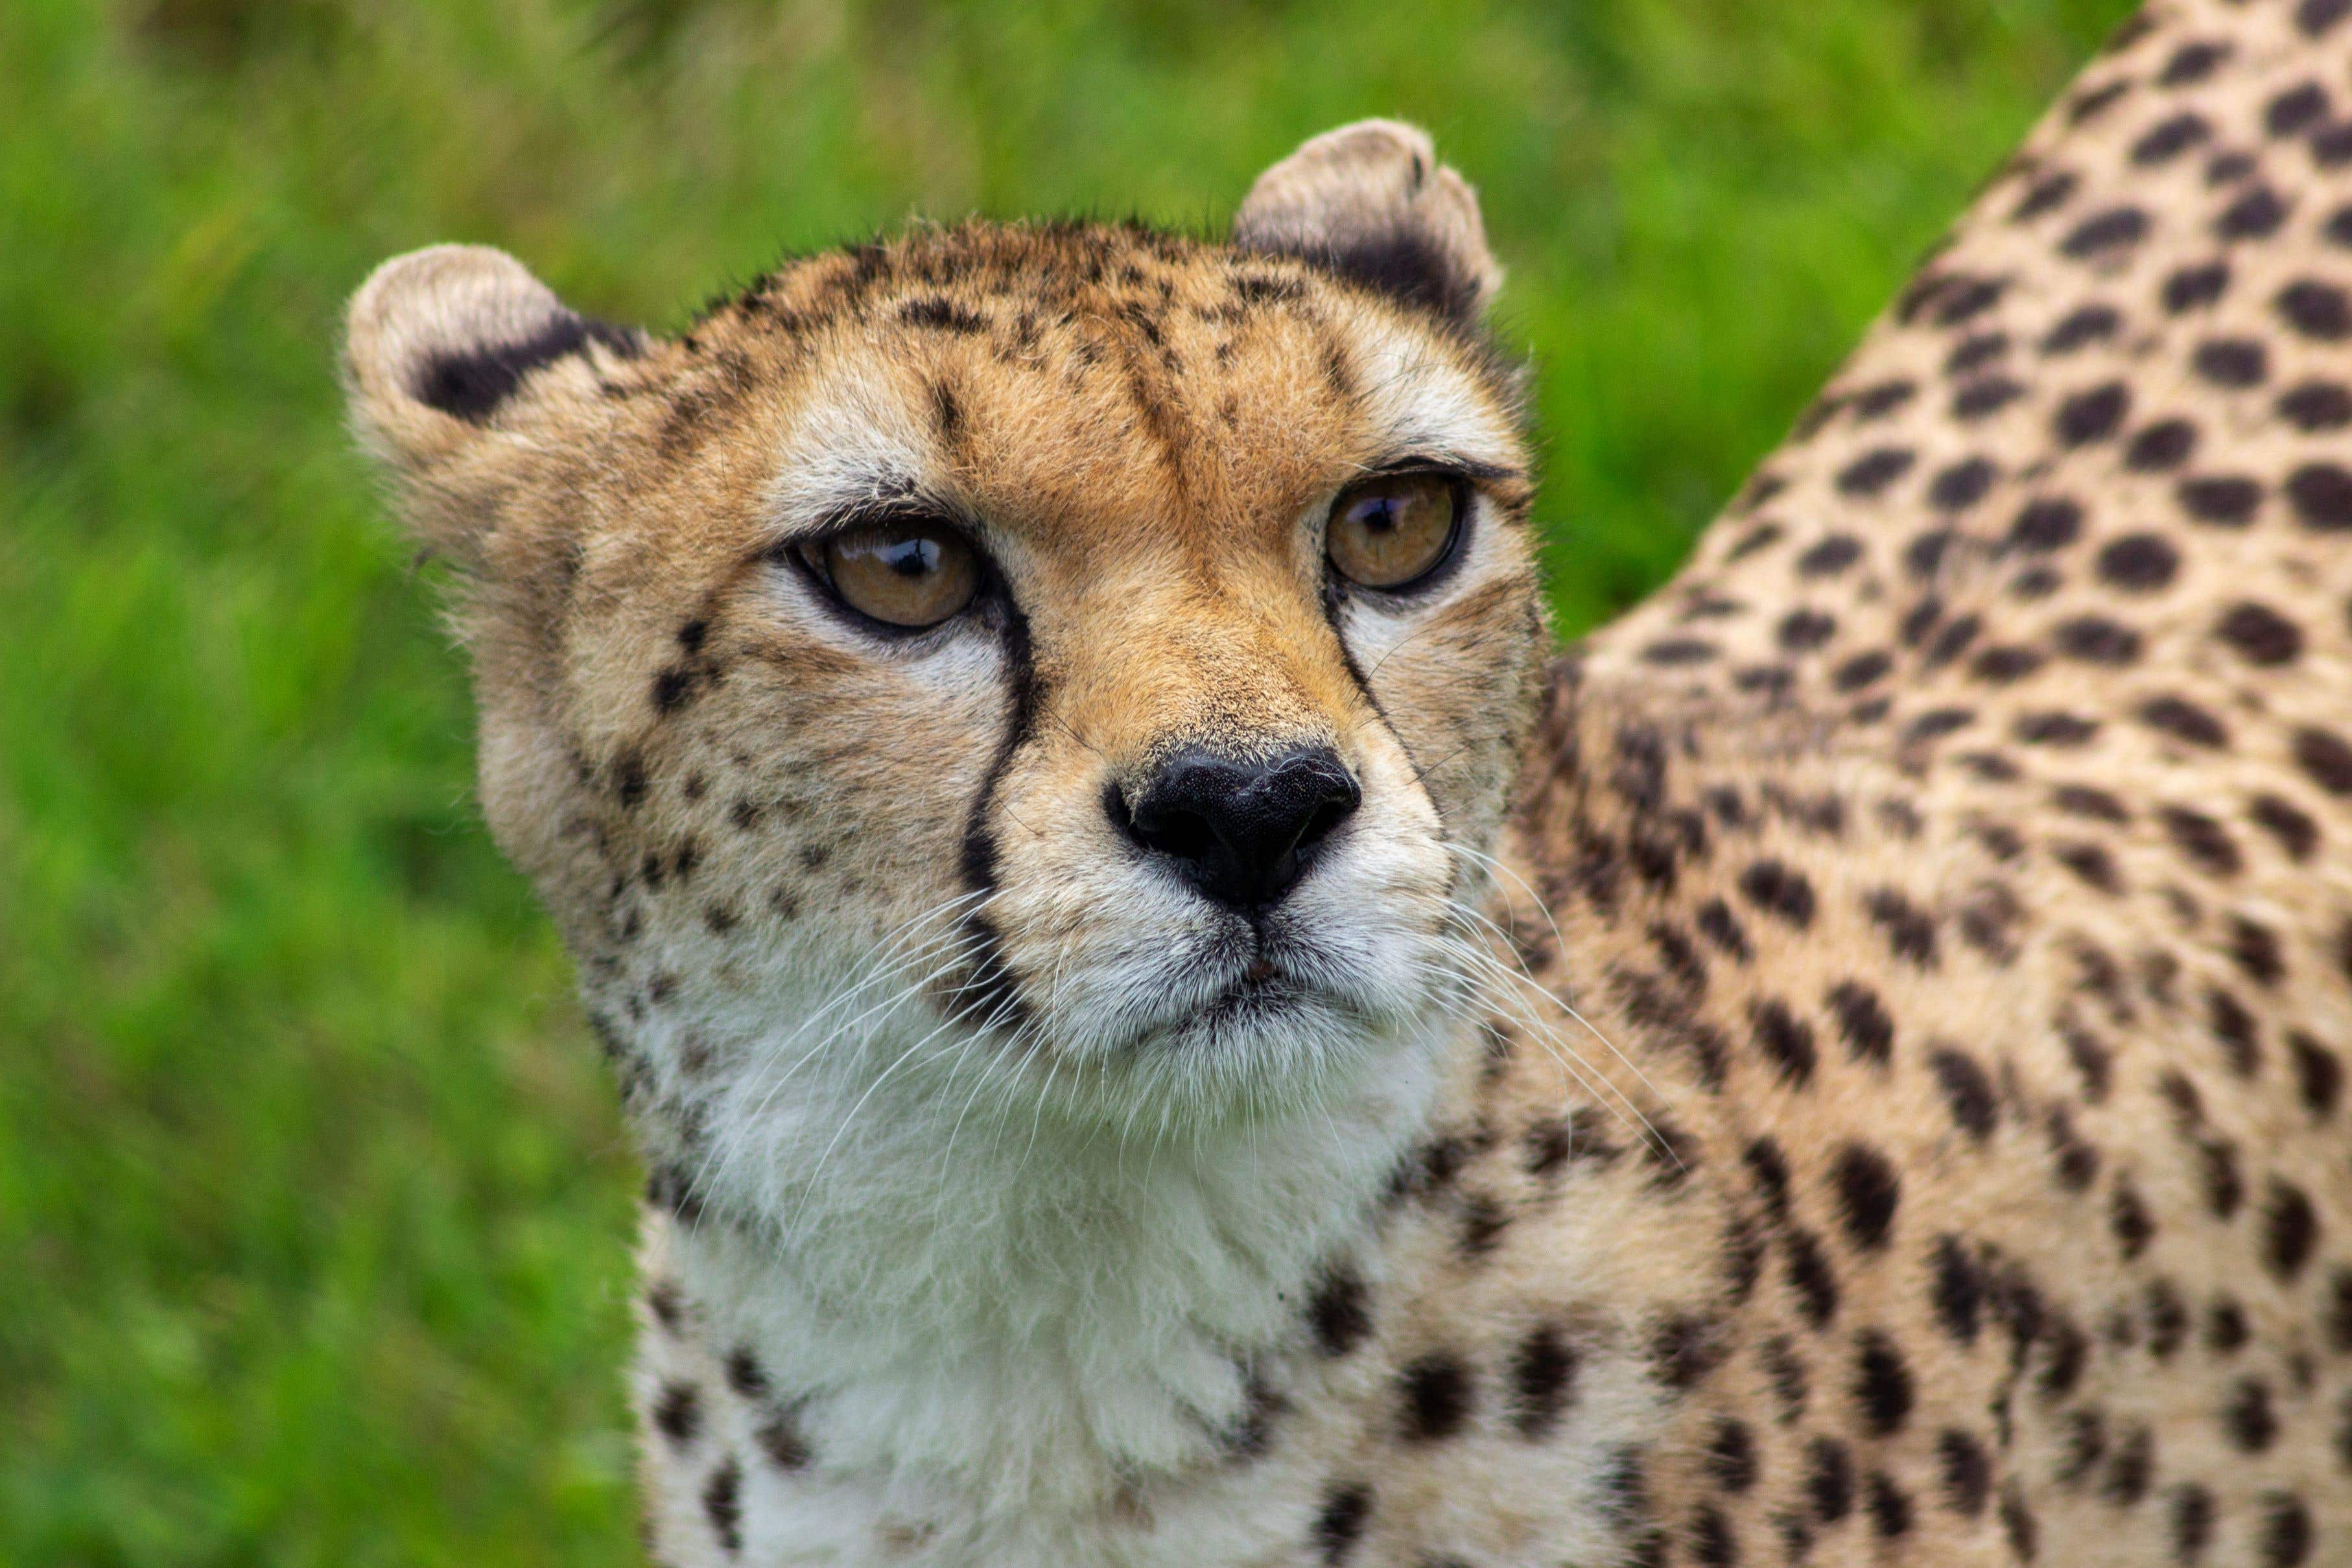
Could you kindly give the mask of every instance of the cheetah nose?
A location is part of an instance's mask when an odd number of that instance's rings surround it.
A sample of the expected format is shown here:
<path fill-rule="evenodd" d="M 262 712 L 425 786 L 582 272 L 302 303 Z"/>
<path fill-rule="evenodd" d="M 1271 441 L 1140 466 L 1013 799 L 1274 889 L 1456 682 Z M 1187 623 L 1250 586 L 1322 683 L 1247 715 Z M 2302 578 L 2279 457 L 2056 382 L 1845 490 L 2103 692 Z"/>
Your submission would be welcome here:
<path fill-rule="evenodd" d="M 1208 898 L 1240 912 L 1254 912 L 1276 904 L 1301 877 L 1315 851 L 1360 804 L 1360 789 L 1334 750 L 1326 746 L 1299 748 L 1264 761 L 1238 760 L 1192 747 L 1179 752 L 1162 763 L 1130 805 L 1115 783 L 1106 802 L 1115 823 L 1146 851 L 1166 858 L 1171 868 Z"/>

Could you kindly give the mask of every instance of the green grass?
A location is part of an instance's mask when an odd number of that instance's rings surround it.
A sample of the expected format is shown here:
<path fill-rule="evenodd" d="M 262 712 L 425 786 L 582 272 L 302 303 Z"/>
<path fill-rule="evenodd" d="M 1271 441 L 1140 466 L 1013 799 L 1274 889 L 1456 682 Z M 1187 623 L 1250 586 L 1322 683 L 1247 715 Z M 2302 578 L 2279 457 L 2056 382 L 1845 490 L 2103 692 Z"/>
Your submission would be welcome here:
<path fill-rule="evenodd" d="M 0 6 L 0 1564 L 597 1564 L 634 1559 L 621 1366 L 633 1169 L 548 927 L 488 844 L 469 801 L 468 703 L 428 601 L 343 442 L 331 358 L 340 298 L 384 255 L 448 237 L 503 244 L 598 313 L 665 324 L 772 257 L 922 215 L 1077 211 L 1216 224 L 1260 167 L 1318 128 L 1376 111 L 1420 119 L 1479 184 L 1510 278 L 1501 329 L 1538 363 L 1553 568 L 1563 627 L 1581 630 L 1654 586 L 1959 204 L 2123 8 L 2119 0 L 1558 0 L 1480 4 L 996 0 L 953 8 L 712 0 L 156 0 L 142 5 L 16 0 Z"/>

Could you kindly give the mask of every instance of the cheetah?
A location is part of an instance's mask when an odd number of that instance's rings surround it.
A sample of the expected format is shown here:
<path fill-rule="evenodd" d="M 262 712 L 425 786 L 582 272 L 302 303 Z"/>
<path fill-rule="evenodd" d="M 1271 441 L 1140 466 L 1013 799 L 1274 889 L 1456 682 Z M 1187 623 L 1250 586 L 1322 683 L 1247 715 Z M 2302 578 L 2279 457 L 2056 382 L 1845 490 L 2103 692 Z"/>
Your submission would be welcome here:
<path fill-rule="evenodd" d="M 1471 189 L 1412 128 L 1370 121 L 1318 137 L 1261 177 L 1220 239 L 1089 223 L 932 226 L 784 264 L 670 339 L 585 319 L 499 252 L 442 246 L 388 262 L 352 301 L 345 360 L 355 422 L 425 549 L 452 563 L 480 708 L 480 801 L 562 929 L 648 1166 L 637 1400 L 648 1550 L 663 1563 L 1601 1568 L 1605 1565 L 2352 1563 L 2352 0 L 2162 0 L 2124 27 L 1979 199 L 1664 591 L 1564 653 L 1540 608 L 1519 370 L 1482 324 L 1500 279 Z"/>

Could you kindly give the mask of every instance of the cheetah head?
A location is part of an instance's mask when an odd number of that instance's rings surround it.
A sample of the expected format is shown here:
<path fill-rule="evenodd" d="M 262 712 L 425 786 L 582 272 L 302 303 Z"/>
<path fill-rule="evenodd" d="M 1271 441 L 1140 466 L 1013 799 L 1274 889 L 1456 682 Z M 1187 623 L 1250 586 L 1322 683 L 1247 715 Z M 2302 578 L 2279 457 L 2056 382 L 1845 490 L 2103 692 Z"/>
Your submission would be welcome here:
<path fill-rule="evenodd" d="M 1223 243 L 1092 224 L 932 227 L 787 264 L 670 339 L 583 318 L 501 252 L 445 246 L 386 263 L 352 303 L 346 363 L 355 423 L 428 552 L 456 568 L 455 621 L 477 675 L 482 800 L 492 830 L 556 915 L 633 1098 L 682 1140 L 898 1082 L 911 1100 L 1158 1121 L 1291 1096 L 1423 1040 L 1462 994 L 1467 912 L 1523 741 L 1544 648 L 1516 378 L 1479 325 L 1497 277 L 1471 191 L 1410 127 L 1370 121 L 1316 139 L 1258 180 Z"/>

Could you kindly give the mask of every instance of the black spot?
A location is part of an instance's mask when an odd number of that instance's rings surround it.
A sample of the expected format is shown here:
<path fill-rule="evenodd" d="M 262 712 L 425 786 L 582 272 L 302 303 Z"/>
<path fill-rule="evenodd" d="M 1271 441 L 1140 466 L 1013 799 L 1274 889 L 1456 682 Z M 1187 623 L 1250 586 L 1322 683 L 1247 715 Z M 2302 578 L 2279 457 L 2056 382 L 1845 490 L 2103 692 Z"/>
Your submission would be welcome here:
<path fill-rule="evenodd" d="M 1815 1518 L 1824 1526 L 1837 1524 L 1850 1513 L 1853 1505 L 1854 1481 L 1852 1462 L 1843 1446 L 1832 1438 L 1818 1437 L 1808 1448 L 1804 1492 Z"/>
<path fill-rule="evenodd" d="M 1990 1493 L 1991 1462 L 1982 1445 L 1971 1434 L 1957 1429 L 1948 1429 L 1939 1435 L 1937 1447 L 1947 1506 L 1960 1515 L 1973 1517 L 1981 1513 Z"/>
<path fill-rule="evenodd" d="M 1770 1387 L 1780 1408 L 1780 1422 L 1786 1427 L 1802 1416 L 1809 1394 L 1807 1369 L 1788 1335 L 1775 1335 L 1767 1339 L 1759 1350 Z"/>
<path fill-rule="evenodd" d="M 1869 1479 L 1867 1506 L 1875 1531 L 1883 1539 L 1894 1539 L 1907 1533 L 1913 1522 L 1913 1505 L 1907 1494 L 1883 1472 L 1874 1472 Z"/>
<path fill-rule="evenodd" d="M 1811 1026 L 1796 1018 L 1784 1002 L 1769 998 L 1751 1005 L 1750 1017 L 1754 1041 L 1761 1053 L 1775 1064 L 1783 1082 L 1801 1087 L 1810 1080 L 1817 1060 Z"/>
<path fill-rule="evenodd" d="M 2198 374 L 2215 384 L 2233 390 L 2260 385 L 2268 374 L 2268 353 L 2262 342 L 2245 339 L 2216 339 L 2200 343 L 2193 352 L 2190 362 Z"/>
<path fill-rule="evenodd" d="M 2265 106 L 2264 118 L 2265 128 L 2273 137 L 2286 138 L 2302 134 L 2326 117 L 2329 107 L 2326 90 L 2318 81 L 2309 80 L 2274 95 Z"/>
<path fill-rule="evenodd" d="M 2146 213 L 2127 205 L 2106 209 L 2082 221 L 2062 240 L 2060 249 L 2070 257 L 2084 258 L 2137 243 L 2147 233 L 2148 222 Z"/>
<path fill-rule="evenodd" d="M 2112 337 L 2121 329 L 2120 315 L 2112 308 L 2101 305 L 2087 305 L 2077 308 L 2055 324 L 2044 337 L 2040 346 L 2044 353 L 2055 355 L 2069 353 L 2088 344 Z"/>
<path fill-rule="evenodd" d="M 1776 631 L 1780 646 L 1790 652 L 1805 652 L 1818 647 L 1833 636 L 1836 627 L 1834 618 L 1816 612 L 1801 610 L 1792 612 L 1783 618 Z"/>
<path fill-rule="evenodd" d="M 2287 285 L 2274 298 L 2274 307 L 2290 327 L 2302 335 L 2329 343 L 2352 337 L 2352 304 L 2342 288 L 2311 279 L 2302 279 Z"/>
<path fill-rule="evenodd" d="M 730 1556 L 740 1552 L 741 1546 L 740 1466 L 731 1455 L 711 1474 L 701 1493 L 701 1503 L 722 1550 Z"/>
<path fill-rule="evenodd" d="M 2297 1082 L 2297 1094 L 2307 1111 L 2315 1120 L 2330 1116 L 2341 1098 L 2344 1072 L 2337 1056 L 2298 1031 L 2289 1035 L 2290 1058 Z"/>
<path fill-rule="evenodd" d="M 2314 1204 L 2301 1189 L 2274 1176 L 2270 1182 L 2263 1216 L 2263 1261 L 2267 1270 L 2284 1281 L 2294 1280 L 2309 1261 L 2317 1244 L 2320 1224 Z"/>
<path fill-rule="evenodd" d="M 1973 1344 L 1979 1333 L 1987 1285 L 1983 1271 L 1958 1238 L 1948 1235 L 1937 1238 L 1930 1260 L 1930 1297 L 1938 1322 L 1952 1338 L 1964 1344 Z"/>
<path fill-rule="evenodd" d="M 2053 550 L 2073 543 L 2080 534 L 2083 518 L 2082 507 L 2073 500 L 2063 497 L 2041 497 L 2029 502 L 2019 511 L 2007 535 L 2006 543 L 2011 549 L 2036 552 Z"/>
<path fill-rule="evenodd" d="M 2246 1341 L 2253 1337 L 2253 1330 L 2246 1322 L 2246 1310 L 2223 1294 L 2206 1313 L 2206 1346 L 2217 1356 L 2233 1356 L 2246 1347 Z M 2159 1351 L 2159 1360 L 2181 1345 L 2177 1333 Z"/>
<path fill-rule="evenodd" d="M 898 319 L 907 325 L 940 330 L 960 335 L 975 335 L 984 333 L 990 325 L 985 318 L 943 297 L 933 296 L 910 299 L 898 308 Z"/>
<path fill-rule="evenodd" d="M 2249 818 L 2273 836 L 2291 861 L 2300 864 L 2308 861 L 2317 845 L 2320 832 L 2316 822 L 2307 812 L 2280 796 L 2265 793 L 2255 798 L 2249 807 Z"/>
<path fill-rule="evenodd" d="M 1339 1488 L 1328 1496 L 1311 1527 L 1310 1538 L 1325 1564 L 1341 1563 L 1360 1539 L 1369 1518 L 1373 1500 L 1370 1490 L 1360 1484 Z"/>
<path fill-rule="evenodd" d="M 1801 1227 L 1790 1227 L 1782 1237 L 1788 1279 L 1801 1313 L 1815 1329 L 1824 1328 L 1833 1320 L 1839 1305 L 1840 1290 L 1835 1274 L 1815 1234 Z"/>
<path fill-rule="evenodd" d="M 786 1411 L 776 1415 L 757 1428 L 753 1436 L 769 1460 L 779 1470 L 789 1473 L 806 1469 L 814 1456 L 793 1412 Z"/>
<path fill-rule="evenodd" d="M 1850 979 L 1833 987 L 1826 1000 L 1838 1024 L 1840 1032 L 1853 1057 L 1884 1065 L 1890 1060 L 1894 1024 L 1875 992 Z"/>
<path fill-rule="evenodd" d="M 1510 1421 L 1521 1437 L 1532 1441 L 1543 1437 L 1553 1428 L 1573 1397 L 1578 1359 L 1575 1350 L 1556 1329 L 1547 1324 L 1533 1331 L 1516 1351 L 1510 1371 L 1513 1403 Z"/>
<path fill-rule="evenodd" d="M 2267 1384 L 2257 1378 L 2242 1378 L 2234 1385 L 2221 1411 L 2221 1425 L 2231 1444 L 2243 1452 L 2255 1453 L 2267 1449 L 2276 1437 L 2279 1425 Z"/>
<path fill-rule="evenodd" d="M 1972 505 L 1989 490 L 1996 476 L 1996 471 L 1990 463 L 1981 458 L 1969 458 L 1953 464 L 1937 472 L 1930 481 L 1927 496 L 1930 505 L 1940 510 L 1956 511 Z"/>
<path fill-rule="evenodd" d="M 1693 1517 L 1689 1532 L 1691 1561 L 1700 1568 L 1734 1568 L 1739 1558 L 1737 1538 L 1729 1522 L 1717 1510 L 1703 1506 Z"/>
<path fill-rule="evenodd" d="M 2297 626 L 2263 605 L 2243 601 L 2227 612 L 2217 627 L 2217 634 L 2253 664 L 2276 665 L 2291 663 L 2302 653 L 2303 635 Z"/>
<path fill-rule="evenodd" d="M 2187 743 L 2210 748 L 2226 747 L 2229 737 L 2226 727 L 2210 712 L 2176 695 L 2163 695 L 2147 700 L 2138 710 L 2138 718 L 2148 727 Z"/>
<path fill-rule="evenodd" d="M 2213 232 L 2225 242 L 2263 238 L 2273 234 L 2285 220 L 2288 211 L 2286 204 L 2269 186 L 2257 183 L 2242 192 L 2214 220 Z"/>
<path fill-rule="evenodd" d="M 1873 651 L 1856 655 L 1842 664 L 1833 674 L 1832 684 L 1842 692 L 1854 691 L 1875 681 L 1885 675 L 1892 667 L 1891 658 L 1884 652 Z"/>
<path fill-rule="evenodd" d="M 1853 1391 L 1857 1407 L 1869 1432 L 1884 1437 L 1900 1430 L 1910 1414 L 1916 1395 L 1912 1375 L 1891 1337 L 1875 1330 L 1864 1333 L 1858 1342 Z"/>
<path fill-rule="evenodd" d="M 1713 1318 L 1679 1312 L 1668 1315 L 1654 1325 L 1649 1336 L 1649 1355 L 1660 1379 L 1670 1391 L 1684 1392 L 1696 1385 L 1720 1364 L 1726 1354 L 1721 1325 Z"/>
<path fill-rule="evenodd" d="M 2128 390 L 2120 382 L 2109 382 L 2069 397 L 2059 405 L 2053 423 L 2054 434 L 2065 445 L 2079 446 L 2108 438 L 2119 428 L 2128 412 L 2131 399 Z"/>
<path fill-rule="evenodd" d="M 1832 576 L 1852 565 L 1861 555 L 1861 545 L 1850 536 L 1839 534 L 1826 537 L 1802 553 L 1796 561 L 1796 569 L 1801 575 L 1811 578 Z"/>
<path fill-rule="evenodd" d="M 2323 1321 L 2328 1350 L 2338 1355 L 2352 1354 L 2352 1269 L 2339 1264 L 2330 1273 Z"/>
<path fill-rule="evenodd" d="M 2302 526 L 2314 531 L 2336 532 L 2352 529 L 2352 472 L 2331 463 L 2313 463 L 2299 466 L 2288 477 L 2284 489 Z"/>
<path fill-rule="evenodd" d="M 1895 889 L 1881 889 L 1868 895 L 1864 904 L 1873 921 L 1881 927 L 1895 955 L 1922 967 L 1932 967 L 1937 960 L 1934 920 Z"/>
<path fill-rule="evenodd" d="M 672 1443 L 682 1447 L 692 1442 L 702 1427 L 699 1392 L 692 1384 L 672 1381 L 665 1385 L 653 1407 L 652 1417 L 656 1428 Z"/>
<path fill-rule="evenodd" d="M 2069 1413 L 2062 1434 L 2059 1462 L 2053 1470 L 2055 1480 L 2069 1487 L 2079 1484 L 2104 1456 L 2106 1439 L 2104 1414 L 2096 1408 L 2081 1408 Z"/>
<path fill-rule="evenodd" d="M 2212 1494 L 2204 1486 L 2185 1482 L 2172 1490 L 2169 1510 L 2169 1527 L 2174 1560 L 2186 1564 L 2199 1560 L 2211 1541 L 2217 1512 Z"/>
<path fill-rule="evenodd" d="M 1856 1247 L 1871 1251 L 1885 1247 L 1899 1201 L 1901 1182 L 1892 1164 L 1877 1151 L 1858 1144 L 1844 1147 L 1832 1166 L 1831 1179 L 1836 1193 L 1838 1212 L 1850 1238 Z"/>
<path fill-rule="evenodd" d="M 2138 1258 L 2153 1239 L 2156 1228 L 2144 1202 L 2129 1184 L 2119 1182 L 2111 1199 L 2109 1217 L 2110 1228 L 2126 1261 Z"/>
<path fill-rule="evenodd" d="M 1710 899 L 1696 913 L 1696 923 L 1701 933 L 1730 956 L 1743 962 L 1748 960 L 1751 953 L 1743 927 L 1726 904 L 1721 899 Z"/>
<path fill-rule="evenodd" d="M 2098 553 L 2096 566 L 2100 578 L 2112 585 L 2131 591 L 2152 591 L 2169 585 L 2178 573 L 2179 559 L 2178 550 L 2158 534 L 2147 533 L 2126 535 L 2108 542 Z"/>
<path fill-rule="evenodd" d="M 2348 14 L 2352 14 L 2352 0 L 2301 0 L 2296 10 L 2295 18 L 2298 27 L 2309 37 L 2317 37 L 2335 26 Z"/>
<path fill-rule="evenodd" d="M 2297 762 L 2313 780 L 2332 796 L 2352 795 L 2352 747 L 2331 732 L 2307 727 L 2297 730 L 2293 745 Z"/>
<path fill-rule="evenodd" d="M 1758 1479 L 1759 1463 L 1756 1443 L 1748 1427 L 1739 1420 L 1727 1417 L 1719 1423 L 1706 1456 L 1706 1469 L 1715 1485 L 1722 1490 L 1737 1493 L 1748 1490 Z"/>
<path fill-rule="evenodd" d="M 1460 1220 L 1459 1249 L 1465 1258 L 1473 1259 L 1484 1257 L 1492 1251 L 1509 1222 L 1510 1216 L 1497 1200 L 1486 1194 L 1471 1194 L 1463 1198 Z"/>
<path fill-rule="evenodd" d="M 1973 378 L 1961 384 L 1954 392 L 1951 402 L 1951 412 L 1954 418 L 1965 422 L 1974 422 L 1987 418 L 2024 395 L 2026 388 L 2018 380 L 2002 374 L 1990 373 Z"/>
<path fill-rule="evenodd" d="M 615 792 L 617 800 L 623 810 L 631 810 L 644 800 L 648 787 L 646 768 L 642 756 L 634 751 L 626 751 L 617 758 L 614 765 Z"/>
<path fill-rule="evenodd" d="M 2133 144 L 2129 154 L 2133 161 L 2145 167 L 2168 162 L 2191 147 L 2204 141 L 2210 134 L 2210 125 L 2201 116 L 2190 111 L 2182 111 L 2170 116 L 2154 125 Z"/>
<path fill-rule="evenodd" d="M 2136 1425 L 2126 1429 L 2115 1445 L 2107 1469 L 2099 1485 L 2100 1495 L 2113 1504 L 2127 1507 L 2135 1505 L 2146 1497 L 2153 1479 L 2156 1458 L 2154 1436 L 2147 1427 Z"/>
<path fill-rule="evenodd" d="M 1307 1319 L 1318 1350 L 1328 1357 L 1344 1356 L 1361 1343 L 1371 1329 L 1368 1293 L 1362 1281 L 1351 1272 L 1341 1270 L 1328 1274 L 1308 1301 Z"/>
<path fill-rule="evenodd" d="M 1461 1360 L 1441 1351 L 1425 1355 L 1406 1365 L 1400 1375 L 1400 1431 L 1408 1442 L 1428 1442 L 1446 1438 L 1460 1431 L 1473 1411 L 1475 1391 L 1470 1370 Z"/>
<path fill-rule="evenodd" d="M 2230 271 L 2226 262 L 2218 261 L 2181 267 L 2168 277 L 2162 290 L 2163 304 L 2175 314 L 2214 304 L 2225 291 L 2230 278 Z"/>
<path fill-rule="evenodd" d="M 1956 1048 L 1943 1047 L 1933 1051 L 1927 1060 L 1957 1126 L 1979 1143 L 1990 1137 L 1996 1124 L 1997 1101 L 1991 1081 L 1979 1063 Z"/>
<path fill-rule="evenodd" d="M 1811 924 L 1816 904 L 1811 884 L 1803 875 L 1778 859 L 1762 859 L 1748 865 L 1739 878 L 1741 890 L 1750 902 L 1801 929 Z"/>
<path fill-rule="evenodd" d="M 2284 975 L 2284 962 L 2279 939 L 2273 931 L 2242 915 L 2231 915 L 2228 950 L 2242 972 L 2258 984 L 2267 987 L 2275 985 Z"/>
<path fill-rule="evenodd" d="M 2197 429 L 2186 420 L 2175 418 L 2154 422 L 2135 434 L 2126 448 L 2125 462 L 2131 469 L 2146 472 L 2173 467 L 2187 460 L 2196 447 Z"/>
<path fill-rule="evenodd" d="M 2178 47 L 2158 78 L 2160 85 L 2170 87 L 2186 85 L 2205 79 L 2232 51 L 2228 44 L 2216 41 L 2193 40 Z"/>
<path fill-rule="evenodd" d="M 2352 423 L 2352 390 L 2333 382 L 2312 381 L 2300 383 L 2279 395 L 2277 405 L 2280 415 L 2299 429 L 2311 433 L 2340 429 Z"/>
<path fill-rule="evenodd" d="M 2012 222 L 2026 222 L 2057 209 L 2068 200 L 2079 185 L 2079 177 L 2071 170 L 2058 170 L 2043 176 L 2028 188 L 2012 210 L 2011 216 Z"/>
<path fill-rule="evenodd" d="M 2000 1512 L 2004 1532 L 2013 1555 L 2021 1562 L 2030 1563 L 2035 1559 L 2038 1550 L 2038 1524 L 2017 1485 L 2013 1482 L 2003 1489 Z"/>
<path fill-rule="evenodd" d="M 2262 1499 L 2263 1517 L 2257 1545 L 2263 1568 L 2296 1568 L 2308 1559 L 2314 1541 L 2314 1526 L 2307 1508 L 2298 1497 L 2284 1492 L 2268 1492 Z M 2305 0 L 2304 11 L 2313 10 L 2315 0 Z M 2341 8 L 2347 0 L 2331 0 Z"/>

